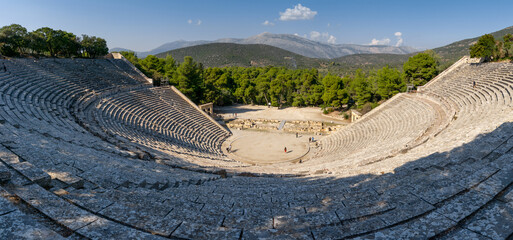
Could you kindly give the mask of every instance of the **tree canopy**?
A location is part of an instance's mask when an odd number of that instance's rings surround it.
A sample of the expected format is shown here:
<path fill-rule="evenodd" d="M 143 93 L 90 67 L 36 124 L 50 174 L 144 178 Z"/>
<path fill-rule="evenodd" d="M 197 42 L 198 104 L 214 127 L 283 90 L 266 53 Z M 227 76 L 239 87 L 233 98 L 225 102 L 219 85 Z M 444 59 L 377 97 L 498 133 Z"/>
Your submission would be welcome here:
<path fill-rule="evenodd" d="M 76 36 L 75 34 L 61 30 L 55 30 L 47 27 L 43 27 L 30 32 L 20 25 L 16 24 L 11 24 L 0 28 L 0 54 L 7 56 L 14 56 L 26 54 L 41 55 L 46 55 L 52 57 L 88 57 L 93 58 L 104 55 L 108 53 L 107 43 L 104 39 L 94 36 L 82 35 L 82 38 Z"/>
<path fill-rule="evenodd" d="M 477 42 L 470 47 L 470 53 L 471 57 L 475 57 L 484 58 L 485 61 L 500 61 L 506 59 L 513 59 L 513 34 L 507 34 L 502 37 L 502 42 L 501 39 L 496 39 L 490 34 L 485 34 L 479 38 Z"/>
<path fill-rule="evenodd" d="M 438 64 L 436 59 L 428 52 L 422 52 L 424 53 L 419 53 L 409 58 L 407 62 L 404 63 L 403 68 L 403 76 L 406 82 L 414 85 L 415 86 L 419 86 L 423 85 L 433 78 L 438 74 L 437 66 Z"/>
<path fill-rule="evenodd" d="M 496 56 L 497 48 L 495 40 L 492 34 L 485 34 L 478 39 L 477 43 L 471 46 L 470 49 L 470 56 L 473 57 L 482 57 L 487 59 Z"/>
<path fill-rule="evenodd" d="M 436 68 L 438 63 L 429 52 L 420 54 L 410 59 L 407 69 L 411 69 L 409 73 L 402 73 L 398 69 L 387 67 L 366 73 L 358 69 L 353 75 L 341 77 L 330 73 L 323 75 L 316 69 L 290 69 L 283 67 L 239 67 L 205 68 L 190 57 L 186 57 L 180 64 L 169 54 L 164 58 L 160 58 L 150 55 L 143 59 L 139 59 L 133 52 L 121 52 L 124 56 L 143 72 L 153 78 L 166 81 L 175 86 L 193 101 L 200 104 L 209 102 L 213 102 L 217 105 L 225 105 L 233 103 L 258 104 L 265 105 L 270 103 L 274 106 L 316 106 L 340 108 L 361 108 L 367 104 L 376 106 L 379 101 L 387 99 L 400 92 L 405 90 L 407 76 L 418 85 L 426 82 L 436 75 Z"/>

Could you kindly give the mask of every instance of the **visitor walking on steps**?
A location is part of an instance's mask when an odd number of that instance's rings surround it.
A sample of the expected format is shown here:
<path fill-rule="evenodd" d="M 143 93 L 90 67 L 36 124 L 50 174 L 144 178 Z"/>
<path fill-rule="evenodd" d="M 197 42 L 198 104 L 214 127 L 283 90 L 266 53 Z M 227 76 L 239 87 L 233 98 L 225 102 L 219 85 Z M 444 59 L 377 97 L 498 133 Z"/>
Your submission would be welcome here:
<path fill-rule="evenodd" d="M 476 88 L 476 83 L 477 82 L 473 81 L 473 88 Z"/>

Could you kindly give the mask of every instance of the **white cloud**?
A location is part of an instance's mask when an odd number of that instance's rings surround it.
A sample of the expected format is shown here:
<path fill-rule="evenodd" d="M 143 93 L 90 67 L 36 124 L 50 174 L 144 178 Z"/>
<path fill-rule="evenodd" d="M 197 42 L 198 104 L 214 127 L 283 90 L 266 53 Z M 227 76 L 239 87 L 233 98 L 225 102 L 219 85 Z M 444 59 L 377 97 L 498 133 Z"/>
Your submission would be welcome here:
<path fill-rule="evenodd" d="M 371 43 L 368 44 L 371 45 L 389 45 L 390 41 L 390 39 L 389 38 L 385 38 L 380 40 L 373 38 L 375 39 L 372 39 Z"/>
<path fill-rule="evenodd" d="M 313 40 L 320 40 L 321 36 L 321 33 L 316 31 L 312 31 L 311 33 L 310 31 L 310 38 Z"/>
<path fill-rule="evenodd" d="M 397 38 L 397 42 L 395 46 L 397 47 L 401 46 L 403 42 L 402 34 L 401 32 L 397 32 L 394 34 Z"/>
<path fill-rule="evenodd" d="M 328 38 L 327 42 L 331 44 L 335 44 L 336 42 L 336 38 L 332 35 Z"/>
<path fill-rule="evenodd" d="M 336 42 L 336 37 L 335 37 L 327 32 L 319 33 L 321 32 L 315 31 L 311 31 L 309 35 L 311 40 L 326 42 L 331 44 L 335 44 Z"/>
<path fill-rule="evenodd" d="M 267 26 L 274 26 L 275 24 L 274 23 L 267 20 L 263 22 L 262 25 Z"/>
<path fill-rule="evenodd" d="M 282 21 L 297 20 L 306 20 L 313 19 L 316 14 L 317 16 L 317 11 L 313 11 L 309 8 L 301 5 L 302 4 L 297 4 L 293 9 L 289 8 L 286 9 L 285 12 L 280 12 L 280 18 L 278 18 Z"/>
<path fill-rule="evenodd" d="M 202 24 L 202 21 L 201 20 L 197 20 L 195 24 L 195 25 L 199 25 L 198 26 Z M 186 22 L 189 24 L 193 24 L 194 23 L 192 19 L 190 19 Z"/>
<path fill-rule="evenodd" d="M 375 38 L 367 45 L 390 45 L 391 41 L 391 39 L 390 38 L 376 39 Z M 395 32 L 394 35 L 396 37 L 397 41 L 395 45 L 397 47 L 401 46 L 403 43 L 402 33 L 400 32 Z"/>

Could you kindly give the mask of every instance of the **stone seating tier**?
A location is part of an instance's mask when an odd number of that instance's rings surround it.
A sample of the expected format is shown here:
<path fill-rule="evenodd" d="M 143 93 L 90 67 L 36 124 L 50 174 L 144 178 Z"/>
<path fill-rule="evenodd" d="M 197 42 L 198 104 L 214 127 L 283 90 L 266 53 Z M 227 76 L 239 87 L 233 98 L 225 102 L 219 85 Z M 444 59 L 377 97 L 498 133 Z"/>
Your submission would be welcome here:
<path fill-rule="evenodd" d="M 117 60 L 53 59 L 11 59 L 0 61 L 8 67 L 8 73 L 0 72 L 0 171 L 8 171 L 12 176 L 9 182 L 0 185 L 0 219 L 14 223 L 0 230 L 0 239 L 18 238 L 22 233 L 27 237 L 45 238 L 138 239 L 169 238 L 202 239 L 338 239 L 347 238 L 368 239 L 385 238 L 400 239 L 425 238 L 460 239 L 507 239 L 513 232 L 513 154 L 513 127 L 511 123 L 511 95 L 513 83 L 513 65 L 504 63 L 462 64 L 449 71 L 418 94 L 401 94 L 357 122 L 320 141 L 320 149 L 307 161 L 300 164 L 282 163 L 269 166 L 250 166 L 230 161 L 217 152 L 225 136 L 223 131 L 167 88 L 152 88 Z M 286 177 L 264 177 L 260 173 L 298 173 L 304 176 Z M 140 151 L 147 151 L 155 159 L 137 158 Z M 251 172 L 241 176 L 231 173 L 237 171 Z M 229 173 L 212 174 L 217 170 L 225 170 Z M 209 166 L 209 173 L 202 171 L 202 166 Z M 5 200 L 20 199 L 16 204 Z M 126 84 L 124 88 L 116 88 L 117 84 Z"/>

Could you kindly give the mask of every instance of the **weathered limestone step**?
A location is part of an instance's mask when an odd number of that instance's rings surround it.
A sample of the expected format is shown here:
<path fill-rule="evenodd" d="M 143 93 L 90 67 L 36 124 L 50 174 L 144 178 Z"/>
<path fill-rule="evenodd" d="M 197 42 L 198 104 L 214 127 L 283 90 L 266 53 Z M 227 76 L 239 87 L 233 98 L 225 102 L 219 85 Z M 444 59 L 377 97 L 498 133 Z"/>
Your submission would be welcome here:
<path fill-rule="evenodd" d="M 55 195 L 47 191 L 40 186 L 35 184 L 23 186 L 18 186 L 12 189 L 12 192 L 33 207 L 37 209 L 51 219 L 68 228 L 73 231 L 75 231 L 97 220 L 97 216 L 79 208 L 69 203 Z"/>
<path fill-rule="evenodd" d="M 159 236 L 140 231 L 103 218 L 99 218 L 99 219 L 78 230 L 77 233 L 78 233 L 91 239 L 111 239 L 115 240 L 120 239 L 165 239 Z"/>
<path fill-rule="evenodd" d="M 435 211 L 444 216 L 454 221 L 458 222 L 462 220 L 471 214 L 476 211 L 488 202 L 493 199 L 493 196 L 487 195 L 474 190 L 471 190 L 467 192 L 452 199 L 435 210 Z"/>
<path fill-rule="evenodd" d="M 74 190 L 70 192 L 63 189 L 59 189 L 53 192 L 57 195 L 68 200 L 75 204 L 95 213 L 97 213 L 109 206 L 113 204 L 112 202 L 107 199 L 101 198 L 96 197 L 96 191 L 106 191 L 100 188 L 98 189 L 89 191 L 85 189 Z"/>
<path fill-rule="evenodd" d="M 469 219 L 468 223 L 462 227 L 472 231 L 488 237 L 492 239 L 506 239 L 513 234 L 513 202 L 506 203 L 499 201 L 494 201 L 493 203 L 478 212 L 473 218 Z"/>
<path fill-rule="evenodd" d="M 36 167 L 30 163 L 28 162 L 18 162 L 20 163 L 12 164 L 11 166 L 31 181 L 43 187 L 49 187 L 51 184 L 51 176 L 47 173 Z"/>
<path fill-rule="evenodd" d="M 7 200 L 2 196 L 8 196 L 9 194 L 4 189 L 0 187 L 0 216 L 17 210 L 17 208 Z"/>
<path fill-rule="evenodd" d="M 427 239 L 433 237 L 442 232 L 455 226 L 457 223 L 441 215 L 436 212 L 432 212 L 426 215 L 405 223 L 373 233 L 365 235 L 360 237 L 356 237 L 355 239 Z"/>
<path fill-rule="evenodd" d="M 31 181 L 40 185 L 44 187 L 49 187 L 51 182 L 51 177 L 45 172 L 28 162 L 20 162 L 19 157 L 6 148 L 0 145 L 0 160 L 1 160 L 13 168 Z"/>
<path fill-rule="evenodd" d="M 45 227 L 38 223 L 32 218 L 26 215 L 18 210 L 11 212 L 0 216 L 0 239 L 66 239 L 57 233 Z"/>
<path fill-rule="evenodd" d="M 0 187 L 0 239 L 64 239 L 62 236 L 50 229 L 37 222 L 33 217 L 29 216 L 22 212 L 15 206 L 10 202 L 1 196 L 6 196 L 11 195 L 4 190 L 4 189 Z"/>
<path fill-rule="evenodd" d="M 68 166 L 64 164 L 60 164 L 50 169 L 45 169 L 45 172 L 49 174 L 50 175 L 52 179 L 57 179 L 63 182 L 69 186 L 73 187 L 77 189 L 82 188 L 84 185 L 84 180 L 76 175 L 72 174 L 73 170 Z"/>
<path fill-rule="evenodd" d="M 481 240 L 491 240 L 491 238 L 489 238 L 464 228 L 457 227 L 452 231 L 450 232 L 445 236 L 440 237 L 439 239 L 446 240 L 460 240 L 464 239 Z"/>
<path fill-rule="evenodd" d="M 0 184 L 6 183 L 7 182 L 11 179 L 12 175 L 10 171 L 9 170 L 6 165 L 1 162 L 0 163 Z"/>
<path fill-rule="evenodd" d="M 181 221 L 168 217 L 165 215 L 172 210 L 172 208 L 164 209 L 160 206 L 150 206 L 146 209 L 139 208 L 135 205 L 131 207 L 130 205 L 114 203 L 100 212 L 102 214 L 118 221 L 129 225 L 135 228 L 144 229 L 153 233 L 165 236 L 168 236 L 180 225 Z"/>
<path fill-rule="evenodd" d="M 207 225 L 192 223 L 185 221 L 184 220 L 172 234 L 171 236 L 186 239 L 203 239 L 207 240 L 212 239 L 240 239 L 242 229 L 227 229 L 223 227 Z M 248 238 L 242 238 L 245 239 L 258 239 L 253 237 Z"/>

